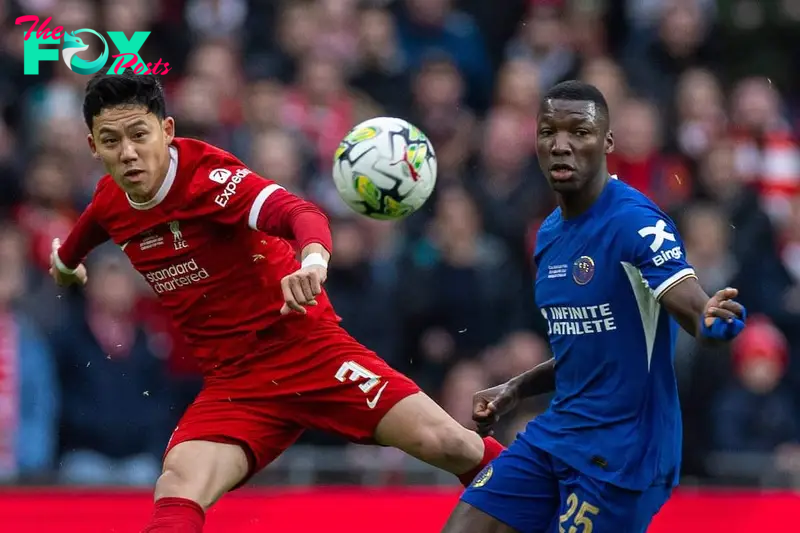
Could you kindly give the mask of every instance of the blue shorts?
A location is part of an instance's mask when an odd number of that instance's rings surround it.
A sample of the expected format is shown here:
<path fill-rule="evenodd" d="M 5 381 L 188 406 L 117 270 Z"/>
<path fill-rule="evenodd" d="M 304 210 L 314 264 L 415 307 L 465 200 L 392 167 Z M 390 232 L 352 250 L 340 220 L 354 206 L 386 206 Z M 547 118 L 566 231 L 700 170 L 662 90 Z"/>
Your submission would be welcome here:
<path fill-rule="evenodd" d="M 670 497 L 672 488 L 665 486 L 654 486 L 642 492 L 623 489 L 584 475 L 546 452 L 517 438 L 514 443 L 490 464 L 463 493 L 461 500 L 522 533 L 645 533 L 653 517 Z"/>

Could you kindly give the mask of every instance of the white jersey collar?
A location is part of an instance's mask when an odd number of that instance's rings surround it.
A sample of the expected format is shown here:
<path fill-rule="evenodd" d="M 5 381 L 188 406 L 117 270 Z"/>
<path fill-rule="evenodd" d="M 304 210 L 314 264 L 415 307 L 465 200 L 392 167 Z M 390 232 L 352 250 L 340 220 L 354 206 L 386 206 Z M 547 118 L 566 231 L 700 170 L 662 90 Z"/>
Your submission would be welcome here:
<path fill-rule="evenodd" d="M 165 199 L 175 180 L 177 172 L 178 156 L 177 148 L 169 146 L 170 159 L 170 163 L 167 175 L 156 193 L 150 200 L 140 203 L 133 201 L 126 193 L 126 197 L 131 207 L 138 210 L 148 210 L 160 204 Z"/>

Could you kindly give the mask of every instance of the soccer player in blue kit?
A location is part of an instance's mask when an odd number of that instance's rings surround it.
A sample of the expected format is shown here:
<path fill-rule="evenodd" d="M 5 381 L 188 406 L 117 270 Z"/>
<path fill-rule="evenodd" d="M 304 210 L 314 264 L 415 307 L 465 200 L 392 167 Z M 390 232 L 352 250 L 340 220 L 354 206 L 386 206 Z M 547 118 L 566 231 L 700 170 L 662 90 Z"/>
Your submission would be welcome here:
<path fill-rule="evenodd" d="M 673 357 L 678 325 L 697 338 L 716 342 L 732 340 L 745 326 L 746 310 L 734 300 L 738 291 L 729 287 L 709 297 L 698 284 L 673 221 L 641 193 L 607 173 L 606 156 L 614 147 L 606 101 L 598 89 L 575 80 L 555 85 L 542 99 L 538 119 L 537 152 L 540 164 L 556 194 L 559 206 L 540 227 L 536 247 L 536 302 L 546 320 L 554 358 L 499 386 L 474 395 L 474 415 L 480 433 L 488 434 L 499 417 L 511 411 L 522 398 L 552 391 L 556 392 L 548 410 L 531 421 L 513 443 L 480 474 L 462 496 L 443 533 L 644 533 L 679 481 L 682 429 Z"/>

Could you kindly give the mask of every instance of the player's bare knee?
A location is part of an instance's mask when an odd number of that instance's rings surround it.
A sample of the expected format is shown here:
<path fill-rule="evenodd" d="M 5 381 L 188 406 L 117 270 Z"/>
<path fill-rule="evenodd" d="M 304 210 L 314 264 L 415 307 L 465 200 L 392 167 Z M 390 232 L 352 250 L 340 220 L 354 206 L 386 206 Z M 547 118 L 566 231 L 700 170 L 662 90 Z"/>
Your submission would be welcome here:
<path fill-rule="evenodd" d="M 166 497 L 180 497 L 195 500 L 192 496 L 192 480 L 187 476 L 183 475 L 179 469 L 173 469 L 166 467 L 156 482 L 155 495 L 156 500 Z M 201 505 L 203 503 L 198 501 Z"/>
<path fill-rule="evenodd" d="M 455 473 L 471 468 L 481 460 L 483 453 L 483 443 L 479 436 L 460 425 L 439 406 L 422 392 L 405 399 L 396 405 L 382 420 L 376 432 L 376 439 L 382 444 L 396 447 L 424 461 Z"/>
<path fill-rule="evenodd" d="M 212 505 L 226 492 L 232 488 L 247 475 L 248 467 L 246 456 L 239 446 L 201 441 L 193 441 L 180 444 L 171 450 L 165 459 L 163 471 L 156 484 L 155 500 L 166 497 L 176 497 L 189 499 L 196 502 L 207 509 Z"/>
<path fill-rule="evenodd" d="M 430 463 L 455 472 L 472 467 L 482 458 L 483 452 L 482 442 L 479 436 L 454 422 L 423 426 L 413 433 L 417 435 L 414 441 L 418 451 L 418 457 Z"/>
<path fill-rule="evenodd" d="M 193 472 L 188 467 L 177 465 L 173 467 L 165 465 L 164 471 L 156 482 L 155 495 L 156 500 L 167 497 L 182 498 L 197 502 L 205 509 L 209 508 L 216 500 L 211 489 L 211 472 L 203 468 Z"/>
<path fill-rule="evenodd" d="M 454 424 L 436 428 L 436 439 L 444 457 L 449 461 L 455 463 L 461 463 L 465 462 L 469 465 L 473 465 L 483 457 L 483 446 L 482 439 L 475 433 L 467 429 L 460 426 L 456 429 Z"/>

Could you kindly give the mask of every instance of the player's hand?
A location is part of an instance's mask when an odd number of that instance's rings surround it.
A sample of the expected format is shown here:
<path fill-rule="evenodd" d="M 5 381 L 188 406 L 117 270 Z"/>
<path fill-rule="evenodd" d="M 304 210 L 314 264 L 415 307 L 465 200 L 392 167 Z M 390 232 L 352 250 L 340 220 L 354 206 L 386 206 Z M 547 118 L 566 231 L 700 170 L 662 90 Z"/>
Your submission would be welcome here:
<path fill-rule="evenodd" d="M 55 257 L 57 252 L 61 245 L 60 240 L 57 238 L 52 241 L 52 250 L 50 260 L 50 264 L 49 273 L 53 278 L 57 285 L 65 287 L 77 284 L 80 285 L 85 285 L 88 279 L 87 271 L 83 264 L 79 265 L 73 274 L 68 274 L 61 271 L 55 266 Z"/>
<path fill-rule="evenodd" d="M 519 395 L 516 387 L 508 382 L 500 385 L 478 392 L 473 395 L 473 419 L 476 423 L 478 433 L 483 437 L 494 435 L 493 426 L 501 417 L 514 409 L 517 405 L 519 401 Z"/>
<path fill-rule="evenodd" d="M 311 265 L 300 269 L 293 273 L 284 277 L 281 281 L 281 287 L 285 302 L 280 311 L 281 315 L 287 315 L 293 312 L 303 314 L 307 313 L 306 306 L 314 306 L 318 304 L 316 298 L 322 291 L 322 286 L 327 277 L 327 269 L 319 265 Z"/>
<path fill-rule="evenodd" d="M 733 300 L 739 294 L 737 289 L 728 287 L 717 292 L 710 298 L 705 307 L 702 319 L 701 333 L 704 337 L 721 340 L 730 340 L 739 334 L 744 328 L 747 315 L 745 307 Z"/>
<path fill-rule="evenodd" d="M 731 322 L 735 319 L 742 319 L 745 315 L 745 311 L 743 306 L 733 300 L 738 294 L 738 289 L 728 287 L 717 292 L 709 299 L 704 312 L 704 322 L 709 328 L 717 317 L 727 322 Z"/>

